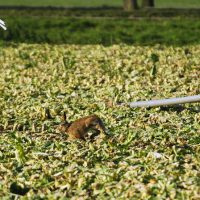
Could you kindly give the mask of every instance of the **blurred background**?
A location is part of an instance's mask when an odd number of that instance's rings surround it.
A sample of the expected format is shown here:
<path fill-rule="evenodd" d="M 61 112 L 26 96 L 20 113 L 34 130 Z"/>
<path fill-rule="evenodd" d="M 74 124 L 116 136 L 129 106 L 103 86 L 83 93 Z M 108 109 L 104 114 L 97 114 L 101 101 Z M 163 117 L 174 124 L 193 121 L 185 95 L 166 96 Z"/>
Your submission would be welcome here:
<path fill-rule="evenodd" d="M 160 44 L 180 46 L 181 45 L 200 44 L 200 0 L 110 0 L 33 0 L 0 0 L 0 19 L 4 20 L 8 29 L 6 31 L 0 30 L 0 42 L 4 44 L 17 43 L 21 42 L 26 43 L 79 44 L 97 44 L 110 45 L 122 43 L 133 45 L 151 45 Z"/>

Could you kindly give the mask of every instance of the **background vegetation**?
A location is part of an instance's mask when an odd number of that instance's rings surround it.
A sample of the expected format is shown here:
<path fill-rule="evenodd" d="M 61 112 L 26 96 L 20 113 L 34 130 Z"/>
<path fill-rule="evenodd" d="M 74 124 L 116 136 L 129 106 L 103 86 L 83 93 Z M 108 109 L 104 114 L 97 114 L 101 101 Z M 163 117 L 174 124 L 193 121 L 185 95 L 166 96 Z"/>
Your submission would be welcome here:
<path fill-rule="evenodd" d="M 194 44 L 200 42 L 200 21 L 197 19 L 184 19 L 184 21 L 180 19 L 168 20 L 170 19 L 160 20 L 143 19 L 139 20 L 115 19 L 108 20 L 104 19 L 82 19 L 61 17 L 57 18 L 37 17 L 18 17 L 14 19 L 10 17 L 6 20 L 9 28 L 6 32 L 0 31 L 0 37 L 5 41 L 23 42 L 34 43 L 51 43 L 86 44 L 98 44 L 109 45 L 121 43 L 143 45 L 152 45 L 156 43 L 171 45 L 177 45 Z"/>
<path fill-rule="evenodd" d="M 0 0 L 0 5 L 15 5 L 22 6 L 20 5 L 33 6 L 79 6 L 89 6 L 87 7 L 94 6 L 122 6 L 123 4 L 123 0 L 83 0 L 85 1 L 79 0 L 56 0 L 58 1 L 50 0 L 41 0 L 43 1 L 37 0 L 33 1 L 27 0 L 10 0 L 4 1 L 6 0 Z M 157 8 L 195 8 L 199 7 L 200 9 L 200 4 L 199 0 L 167 0 L 169 1 L 163 0 L 155 0 L 155 4 Z M 139 4 L 141 3 L 141 0 L 138 0 Z"/>
<path fill-rule="evenodd" d="M 200 25 L 199 21 L 200 13 L 198 9 L 178 9 L 166 8 L 158 9 L 158 7 L 170 7 L 170 1 L 155 1 L 156 8 L 135 10 L 134 12 L 125 12 L 122 8 L 122 1 L 62 1 L 58 2 L 52 1 L 32 1 L 32 4 L 28 4 L 28 1 L 7 1 L 5 2 L 0 0 L 0 5 L 8 4 L 7 5 L 33 5 L 37 6 L 56 5 L 64 5 L 61 3 L 71 6 L 98 6 L 95 8 L 80 8 L 58 9 L 42 8 L 26 9 L 20 8 L 16 9 L 2 8 L 0 14 L 0 18 L 5 20 L 9 30 L 5 32 L 1 30 L 0 35 L 1 40 L 5 42 L 49 43 L 56 44 L 66 43 L 69 44 L 99 44 L 108 45 L 124 43 L 130 45 L 134 44 L 141 45 L 163 44 L 168 45 L 182 45 L 199 43 L 199 30 Z M 198 1 L 192 0 L 194 1 L 182 1 L 182 7 L 198 7 Z M 172 7 L 180 7 L 180 1 L 174 1 Z M 121 6 L 119 7 L 97 7 L 102 5 L 113 6 Z"/>

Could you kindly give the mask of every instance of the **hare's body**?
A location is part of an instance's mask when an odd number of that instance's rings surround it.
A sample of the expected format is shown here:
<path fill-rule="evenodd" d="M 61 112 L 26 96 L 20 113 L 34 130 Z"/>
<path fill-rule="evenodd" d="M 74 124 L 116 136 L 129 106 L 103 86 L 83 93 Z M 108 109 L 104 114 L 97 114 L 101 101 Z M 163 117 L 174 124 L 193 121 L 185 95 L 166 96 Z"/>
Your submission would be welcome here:
<path fill-rule="evenodd" d="M 65 120 L 65 122 L 60 125 L 59 128 L 60 131 L 63 132 L 67 133 L 69 137 L 69 139 L 81 139 L 86 140 L 84 139 L 88 136 L 88 132 L 91 130 L 95 131 L 99 133 L 103 132 L 104 133 L 105 133 L 105 129 L 104 125 L 102 121 L 98 116 L 94 115 L 89 115 L 91 116 L 84 117 L 77 120 L 73 122 L 69 123 Z"/>

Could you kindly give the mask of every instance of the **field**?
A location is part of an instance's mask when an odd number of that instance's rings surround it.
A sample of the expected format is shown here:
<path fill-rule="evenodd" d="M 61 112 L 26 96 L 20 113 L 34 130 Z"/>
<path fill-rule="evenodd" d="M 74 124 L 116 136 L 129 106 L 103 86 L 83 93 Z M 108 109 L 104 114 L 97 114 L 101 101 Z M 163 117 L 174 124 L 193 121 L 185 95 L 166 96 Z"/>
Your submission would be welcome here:
<path fill-rule="evenodd" d="M 154 108 L 150 109 L 141 108 L 133 109 L 115 106 L 115 102 L 124 102 L 200 94 L 199 78 L 200 54 L 200 45 L 194 45 L 178 47 L 159 45 L 148 47 L 117 45 L 106 47 L 99 45 L 49 45 L 14 44 L 0 49 L 0 133 L 0 198 L 10 199 L 24 194 L 24 199 L 147 199 L 200 199 L 200 158 L 200 104 L 188 104 L 183 107 Z M 94 141 L 68 141 L 66 136 L 55 131 L 63 111 L 67 112 L 69 121 L 83 116 L 95 113 L 101 117 L 107 128 L 106 138 L 98 138 Z M 50 110 L 51 118 L 47 116 L 46 110 Z"/>
<path fill-rule="evenodd" d="M 0 5 L 17 5 L 36 6 L 106 6 L 122 6 L 123 0 L 108 0 L 110 1 L 104 0 L 83 0 L 85 1 L 79 0 L 56 0 L 58 1 L 50 0 L 42 0 L 44 1 L 37 0 L 33 1 L 27 0 L 10 0 L 4 1 L 6 0 L 0 0 Z M 200 4 L 199 0 L 167 0 L 169 1 L 163 0 L 155 0 L 156 7 L 159 8 L 195 8 L 199 7 L 200 9 Z M 141 4 L 141 0 L 138 0 L 139 4 Z"/>
<path fill-rule="evenodd" d="M 142 199 L 147 200 L 184 199 L 200 199 L 200 103 L 187 104 L 182 106 L 159 107 L 153 108 L 131 108 L 127 106 L 119 106 L 119 103 L 145 100 L 166 98 L 200 94 L 200 23 L 199 0 L 155 0 L 156 8 L 150 9 L 142 9 L 132 12 L 124 12 L 122 6 L 122 0 L 83 0 L 45 0 L 41 1 L 15 0 L 0 0 L 0 19 L 5 20 L 7 31 L 0 30 L 0 164 L 0 199 Z M 62 122 L 61 117 L 65 111 L 69 122 L 91 114 L 97 114 L 103 121 L 107 130 L 104 137 L 99 136 L 92 140 L 81 141 L 81 140 L 70 141 L 67 134 L 61 133 L 57 130 L 58 125 Z M 28 6 L 32 8 L 6 8 L 1 5 Z M 43 8 L 43 6 L 64 6 L 73 8 Z M 40 6 L 34 8 L 30 6 Z"/>

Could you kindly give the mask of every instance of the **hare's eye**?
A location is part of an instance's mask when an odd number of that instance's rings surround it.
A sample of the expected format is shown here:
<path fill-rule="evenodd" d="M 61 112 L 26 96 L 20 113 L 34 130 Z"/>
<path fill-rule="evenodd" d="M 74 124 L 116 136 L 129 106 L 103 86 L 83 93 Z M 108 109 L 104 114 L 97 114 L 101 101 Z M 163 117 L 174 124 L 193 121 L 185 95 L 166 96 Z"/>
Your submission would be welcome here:
<path fill-rule="evenodd" d="M 92 121 L 91 125 L 96 126 L 98 123 L 99 122 L 95 120 L 93 121 Z"/>

